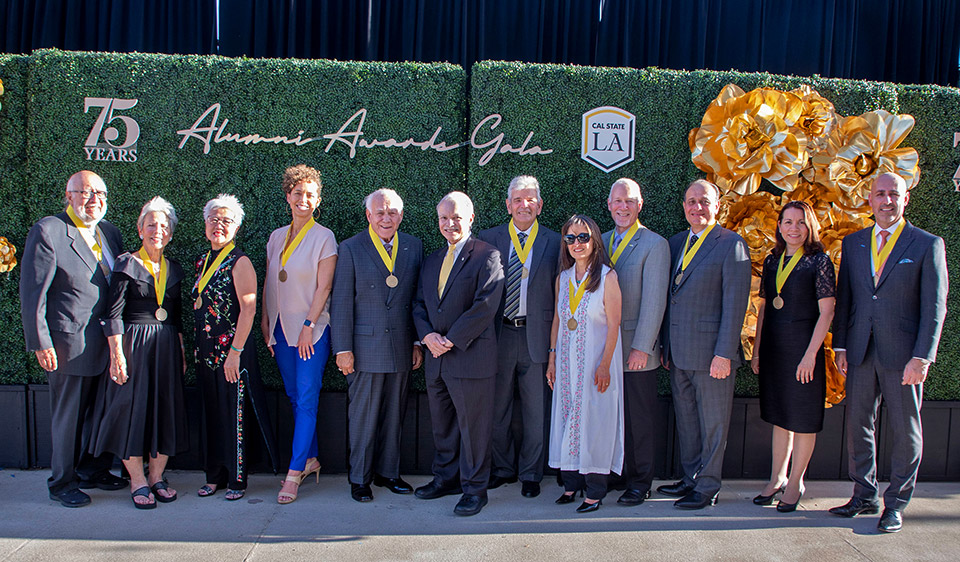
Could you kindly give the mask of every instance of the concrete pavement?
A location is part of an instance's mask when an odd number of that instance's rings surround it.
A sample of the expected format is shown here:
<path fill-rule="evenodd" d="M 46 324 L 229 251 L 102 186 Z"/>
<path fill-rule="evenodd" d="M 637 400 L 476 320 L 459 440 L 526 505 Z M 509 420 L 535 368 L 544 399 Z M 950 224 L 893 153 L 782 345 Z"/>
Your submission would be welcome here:
<path fill-rule="evenodd" d="M 846 502 L 852 488 L 848 482 L 811 481 L 796 514 L 778 514 L 773 507 L 757 507 L 750 502 L 762 483 L 742 480 L 725 482 L 717 506 L 689 513 L 672 508 L 672 499 L 656 495 L 641 506 L 626 509 L 615 505 L 619 492 L 610 493 L 599 511 L 581 516 L 574 511 L 578 503 L 561 506 L 553 504 L 562 491 L 548 476 L 538 499 L 522 498 L 519 483 L 489 491 L 490 503 L 476 517 L 464 518 L 452 515 L 457 496 L 428 501 L 394 494 L 374 487 L 375 501 L 363 505 L 351 500 L 345 475 L 327 475 L 303 485 L 298 501 L 282 507 L 275 500 L 280 478 L 269 475 L 253 475 L 246 497 L 236 502 L 225 502 L 222 492 L 211 498 L 198 498 L 195 491 L 204 481 L 200 472 L 168 472 L 168 481 L 181 493 L 177 501 L 150 511 L 134 510 L 127 490 L 112 492 L 91 490 L 92 505 L 70 510 L 46 498 L 46 471 L 0 470 L 0 561 L 126 560 L 136 556 L 149 561 L 368 560 L 551 560 L 815 560 L 957 560 L 960 554 L 960 483 L 920 483 L 905 516 L 904 531 L 890 536 L 876 532 L 877 515 L 845 520 L 826 513 L 828 508 Z M 415 487 L 429 480 L 425 476 L 407 478 Z"/>

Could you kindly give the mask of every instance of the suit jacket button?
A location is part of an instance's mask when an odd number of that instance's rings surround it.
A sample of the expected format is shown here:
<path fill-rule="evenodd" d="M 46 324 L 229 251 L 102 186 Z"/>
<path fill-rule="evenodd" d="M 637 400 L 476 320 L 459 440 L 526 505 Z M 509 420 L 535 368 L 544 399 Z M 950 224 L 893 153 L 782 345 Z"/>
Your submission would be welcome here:
<path fill-rule="evenodd" d="M 105 326 L 106 322 L 103 320 L 101 320 L 100 323 L 103 326 Z"/>
<path fill-rule="evenodd" d="M 671 302 L 671 304 L 674 304 L 674 306 L 677 302 L 674 298 Z"/>
<path fill-rule="evenodd" d="M 872 298 L 874 300 L 878 300 L 878 296 L 877 295 L 873 295 Z"/>

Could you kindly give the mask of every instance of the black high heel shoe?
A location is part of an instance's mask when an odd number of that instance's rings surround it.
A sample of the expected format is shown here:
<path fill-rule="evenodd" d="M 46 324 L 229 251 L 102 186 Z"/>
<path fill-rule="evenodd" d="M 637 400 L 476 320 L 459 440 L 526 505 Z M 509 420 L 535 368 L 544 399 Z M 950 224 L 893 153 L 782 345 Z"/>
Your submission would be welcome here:
<path fill-rule="evenodd" d="M 577 491 L 573 491 L 575 492 L 569 494 L 565 492 L 565 493 L 558 498 L 555 503 L 560 505 L 572 503 L 574 502 L 576 497 Z M 579 490 L 580 497 L 583 497 L 583 490 Z"/>
<path fill-rule="evenodd" d="M 589 513 L 598 510 L 603 500 L 599 500 L 594 503 L 589 503 L 585 501 L 576 509 L 576 513 Z"/>
<path fill-rule="evenodd" d="M 753 498 L 753 503 L 757 505 L 764 506 L 768 506 L 772 504 L 774 500 L 778 495 L 782 495 L 785 490 L 785 485 L 782 485 L 771 494 L 769 495 L 764 495 L 760 494 Z"/>
<path fill-rule="evenodd" d="M 796 502 L 790 503 L 786 503 L 781 500 L 778 503 L 776 507 L 777 511 L 781 513 L 788 513 L 796 511 L 797 507 L 799 503 L 802 498 L 804 490 L 801 490 L 798 498 Z"/>

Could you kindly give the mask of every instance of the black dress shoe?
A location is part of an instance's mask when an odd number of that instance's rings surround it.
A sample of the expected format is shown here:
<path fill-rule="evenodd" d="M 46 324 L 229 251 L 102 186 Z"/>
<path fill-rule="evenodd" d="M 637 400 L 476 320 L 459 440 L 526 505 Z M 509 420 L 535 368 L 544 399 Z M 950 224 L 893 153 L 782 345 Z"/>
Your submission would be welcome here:
<path fill-rule="evenodd" d="M 364 502 L 368 502 L 373 500 L 373 495 L 369 484 L 357 484 L 351 483 L 351 496 L 355 501 L 363 503 Z"/>
<path fill-rule="evenodd" d="M 657 491 L 662 494 L 675 497 L 684 497 L 694 490 L 693 486 L 687 484 L 682 480 L 669 485 L 662 485 L 657 488 Z"/>
<path fill-rule="evenodd" d="M 875 514 L 880 512 L 879 503 L 866 500 L 856 497 L 854 497 L 844 505 L 831 508 L 828 511 L 833 514 L 844 517 L 854 517 L 861 514 Z"/>
<path fill-rule="evenodd" d="M 465 494 L 461 497 L 454 510 L 454 514 L 462 516 L 470 516 L 478 514 L 481 510 L 488 502 L 488 498 L 485 496 L 479 496 L 471 494 Z"/>
<path fill-rule="evenodd" d="M 96 488 L 109 491 L 119 490 L 125 488 L 130 485 L 128 481 L 109 472 L 105 472 L 95 476 L 88 480 L 81 480 L 79 486 L 82 489 L 91 489 Z"/>
<path fill-rule="evenodd" d="M 635 506 L 640 505 L 651 496 L 650 490 L 642 491 L 638 489 L 630 489 L 628 488 L 620 497 L 617 501 L 618 505 L 629 506 Z"/>
<path fill-rule="evenodd" d="M 91 503 L 91 497 L 78 489 L 71 489 L 60 493 L 60 494 L 49 493 L 50 499 L 59 502 L 65 507 L 70 507 L 72 508 L 85 506 Z"/>
<path fill-rule="evenodd" d="M 541 489 L 539 482 L 523 481 L 522 483 L 521 496 L 529 498 L 534 498 L 540 495 Z"/>
<path fill-rule="evenodd" d="M 572 503 L 575 501 L 576 492 L 569 494 L 565 493 L 558 498 L 554 503 L 562 505 Z"/>
<path fill-rule="evenodd" d="M 417 498 L 424 499 L 435 499 L 446 496 L 462 493 L 461 487 L 459 483 L 444 483 L 436 479 L 429 483 L 416 489 L 414 493 Z"/>
<path fill-rule="evenodd" d="M 493 475 L 491 478 L 488 485 L 488 489 L 494 489 L 506 484 L 514 483 L 518 481 L 517 477 L 505 477 Z"/>
<path fill-rule="evenodd" d="M 374 476 L 373 484 L 377 486 L 386 488 L 393 493 L 398 494 L 409 494 L 413 492 L 412 486 L 401 478 L 387 478 L 377 475 Z"/>
<path fill-rule="evenodd" d="M 765 495 L 759 494 L 753 498 L 752 502 L 756 505 L 765 506 L 771 505 L 778 495 L 782 495 L 786 487 L 782 486 L 769 495 Z"/>
<path fill-rule="evenodd" d="M 717 494 L 710 496 L 694 491 L 692 491 L 682 498 L 674 502 L 674 506 L 679 509 L 692 510 L 696 510 L 715 505 L 717 502 Z"/>
<path fill-rule="evenodd" d="M 902 527 L 902 515 L 900 511 L 889 508 L 884 508 L 883 512 L 877 526 L 878 531 L 886 533 L 895 533 L 900 531 Z"/>
<path fill-rule="evenodd" d="M 598 510 L 602 502 L 603 501 L 598 500 L 597 502 L 591 503 L 584 501 L 576 510 L 577 513 L 588 513 L 593 512 Z"/>

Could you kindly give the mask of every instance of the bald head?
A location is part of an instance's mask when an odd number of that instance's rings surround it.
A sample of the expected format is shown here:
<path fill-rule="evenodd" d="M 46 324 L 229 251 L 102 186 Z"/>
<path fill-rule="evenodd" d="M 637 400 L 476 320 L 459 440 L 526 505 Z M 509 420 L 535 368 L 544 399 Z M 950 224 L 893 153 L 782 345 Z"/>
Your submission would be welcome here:
<path fill-rule="evenodd" d="M 102 178 L 92 171 L 84 170 L 72 175 L 67 182 L 65 197 L 67 205 L 72 208 L 77 217 L 87 226 L 94 226 L 103 218 L 107 207 L 107 188 Z"/>
<path fill-rule="evenodd" d="M 895 173 L 883 173 L 876 177 L 871 187 L 869 198 L 869 203 L 874 214 L 875 220 L 880 227 L 886 229 L 900 220 L 909 201 L 909 193 L 904 179 Z"/>

